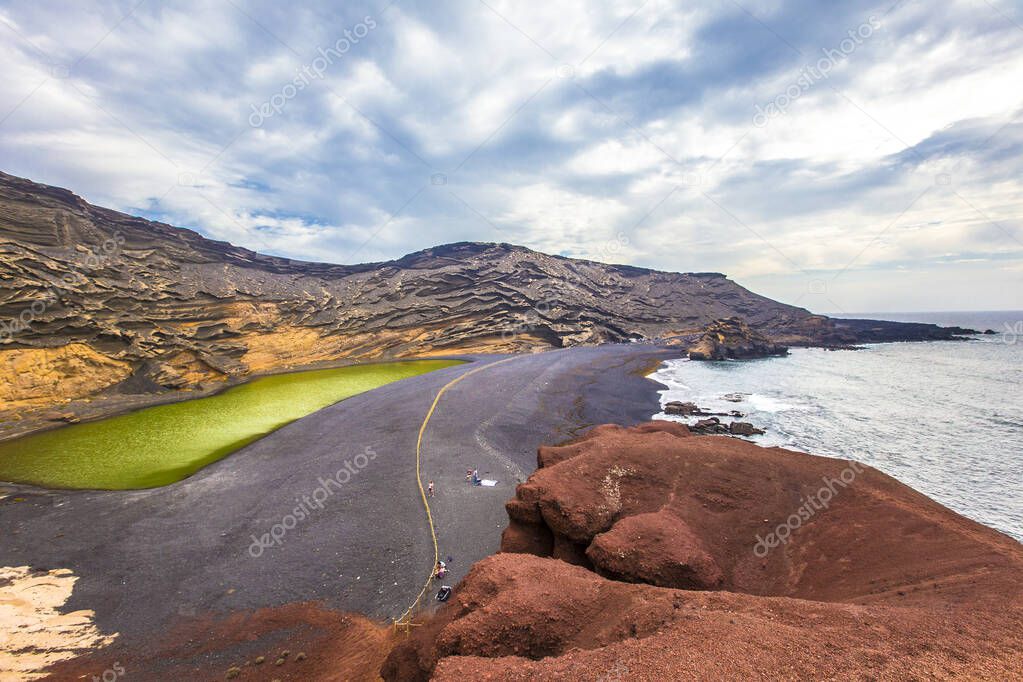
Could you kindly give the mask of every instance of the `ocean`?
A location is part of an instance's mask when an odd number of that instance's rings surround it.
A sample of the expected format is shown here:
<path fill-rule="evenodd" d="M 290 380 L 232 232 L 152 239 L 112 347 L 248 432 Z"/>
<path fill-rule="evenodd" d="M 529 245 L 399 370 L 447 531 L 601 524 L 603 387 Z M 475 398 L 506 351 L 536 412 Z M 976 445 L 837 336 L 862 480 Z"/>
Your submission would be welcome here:
<path fill-rule="evenodd" d="M 650 377 L 669 387 L 660 394 L 661 405 L 673 400 L 690 401 L 717 413 L 736 409 L 766 434 L 750 438 L 759 444 L 860 461 L 877 468 L 961 514 L 1023 541 L 1023 311 L 908 313 L 862 313 L 852 317 L 937 323 L 999 332 L 965 341 L 875 344 L 851 352 L 793 348 L 788 357 L 713 363 L 670 360 Z M 686 422 L 694 419 L 658 414 L 654 418 Z M 741 393 L 742 402 L 728 402 L 723 395 Z"/>

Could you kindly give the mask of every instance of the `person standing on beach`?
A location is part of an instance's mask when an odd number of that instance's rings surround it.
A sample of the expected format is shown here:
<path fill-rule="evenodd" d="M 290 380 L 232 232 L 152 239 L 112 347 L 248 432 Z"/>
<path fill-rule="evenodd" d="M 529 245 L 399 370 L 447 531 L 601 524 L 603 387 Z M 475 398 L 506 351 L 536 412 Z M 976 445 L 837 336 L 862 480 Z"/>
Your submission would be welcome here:
<path fill-rule="evenodd" d="M 428 485 L 427 491 L 430 498 L 434 497 L 434 482 L 431 480 Z"/>

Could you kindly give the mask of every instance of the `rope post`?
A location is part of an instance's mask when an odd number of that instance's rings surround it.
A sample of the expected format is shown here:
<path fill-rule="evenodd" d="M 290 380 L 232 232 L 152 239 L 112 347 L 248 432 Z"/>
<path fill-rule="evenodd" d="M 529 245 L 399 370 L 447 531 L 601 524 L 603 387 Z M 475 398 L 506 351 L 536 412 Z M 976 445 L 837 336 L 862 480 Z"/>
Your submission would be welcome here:
<path fill-rule="evenodd" d="M 393 621 L 393 629 L 396 634 L 400 629 L 407 636 L 411 633 L 411 628 L 421 626 L 423 623 L 417 623 L 413 620 L 417 609 L 424 594 L 426 587 L 424 589 L 412 604 L 406 610 L 401 616 Z"/>

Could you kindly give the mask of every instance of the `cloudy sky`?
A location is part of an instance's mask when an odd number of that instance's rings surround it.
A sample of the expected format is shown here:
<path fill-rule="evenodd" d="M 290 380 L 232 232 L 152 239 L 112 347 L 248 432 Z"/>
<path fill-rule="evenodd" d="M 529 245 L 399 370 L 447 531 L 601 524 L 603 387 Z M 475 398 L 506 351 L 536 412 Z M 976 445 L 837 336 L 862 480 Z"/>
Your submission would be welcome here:
<path fill-rule="evenodd" d="M 721 271 L 760 293 L 823 312 L 1023 308 L 1023 6 L 1010 0 L 877 2 L 617 0 L 613 2 L 468 0 L 375 0 L 324 4 L 237 0 L 94 2 L 0 1 L 0 170 L 71 189 L 94 203 L 180 225 L 260 251 L 310 260 L 353 262 L 387 259 L 440 243 L 464 240 L 511 242 L 552 253 L 679 271 Z"/>

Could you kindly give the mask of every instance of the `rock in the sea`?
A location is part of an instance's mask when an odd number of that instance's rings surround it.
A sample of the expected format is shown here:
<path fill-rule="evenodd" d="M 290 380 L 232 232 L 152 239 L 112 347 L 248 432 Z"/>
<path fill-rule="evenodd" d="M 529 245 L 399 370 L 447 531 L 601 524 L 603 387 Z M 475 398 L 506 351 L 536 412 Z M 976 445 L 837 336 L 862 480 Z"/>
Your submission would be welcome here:
<path fill-rule="evenodd" d="M 727 417 L 740 418 L 746 415 L 738 410 L 731 410 L 727 412 L 712 412 L 700 407 L 695 403 L 691 402 L 675 401 L 670 401 L 664 405 L 663 412 L 668 415 L 675 416 L 693 416 L 716 417 Z M 741 401 L 741 394 L 728 394 L 731 395 L 739 395 Z"/>
<path fill-rule="evenodd" d="M 664 409 L 664 414 L 672 415 L 687 416 L 700 413 L 700 409 L 695 403 L 691 402 L 672 401 L 665 404 Z"/>
<path fill-rule="evenodd" d="M 734 421 L 729 424 L 728 428 L 731 435 L 750 436 L 764 434 L 765 431 L 756 427 L 752 424 L 747 422 Z"/>
<path fill-rule="evenodd" d="M 697 430 L 711 428 L 720 425 L 720 420 L 716 417 L 708 417 L 710 418 L 698 420 L 692 427 Z"/>
<path fill-rule="evenodd" d="M 384 680 L 460 680 L 597 679 L 606 672 L 620 679 L 892 679 L 917 678 L 1018 679 L 1023 663 L 1023 547 L 1013 539 L 960 516 L 876 470 L 855 463 L 754 445 L 742 440 L 691 437 L 679 423 L 653 422 L 629 429 L 604 425 L 565 446 L 545 448 L 544 465 L 518 487 L 500 553 L 474 564 L 446 606 L 394 648 L 381 671 Z M 559 552 L 572 556 L 576 566 L 558 558 Z"/>
<path fill-rule="evenodd" d="M 701 435 L 746 435 L 744 434 L 737 434 L 731 430 L 731 425 L 727 425 L 723 423 L 716 417 L 711 417 L 707 419 L 702 419 L 689 426 L 689 430 L 692 434 Z M 756 430 L 761 434 L 763 431 Z"/>
<path fill-rule="evenodd" d="M 766 336 L 753 330 L 745 321 L 738 317 L 732 317 L 716 320 L 705 327 L 699 341 L 688 349 L 689 360 L 706 360 L 747 359 L 783 355 L 788 353 L 787 347 L 770 341 Z"/>

